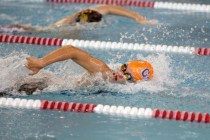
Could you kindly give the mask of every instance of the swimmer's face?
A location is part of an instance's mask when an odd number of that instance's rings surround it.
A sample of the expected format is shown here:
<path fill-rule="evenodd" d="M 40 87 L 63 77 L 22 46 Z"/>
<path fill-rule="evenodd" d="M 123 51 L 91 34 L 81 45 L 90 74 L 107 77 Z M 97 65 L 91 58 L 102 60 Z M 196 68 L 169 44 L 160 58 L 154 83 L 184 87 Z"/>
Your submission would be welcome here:
<path fill-rule="evenodd" d="M 133 78 L 133 75 L 131 69 L 125 64 L 123 64 L 117 72 L 113 74 L 112 81 L 114 82 L 123 83 L 127 81 L 130 82 L 135 82 Z"/>

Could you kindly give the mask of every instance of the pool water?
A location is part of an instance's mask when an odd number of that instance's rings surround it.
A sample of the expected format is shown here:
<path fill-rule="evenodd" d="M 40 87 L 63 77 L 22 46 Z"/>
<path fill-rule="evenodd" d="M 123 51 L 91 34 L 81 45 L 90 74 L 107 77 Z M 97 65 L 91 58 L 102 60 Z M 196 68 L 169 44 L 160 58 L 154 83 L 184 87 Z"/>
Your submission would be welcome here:
<path fill-rule="evenodd" d="M 62 78 L 64 83 L 58 83 L 51 85 L 42 92 L 37 92 L 32 95 L 22 95 L 16 91 L 14 91 L 12 98 L 17 98 L 49 100 L 101 104 L 129 106 L 191 111 L 198 112 L 210 112 L 210 62 L 208 56 L 199 56 L 186 54 L 170 53 L 142 52 L 123 50 L 112 51 L 88 49 L 84 50 L 92 55 L 105 61 L 111 68 L 116 69 L 123 63 L 132 59 L 141 59 L 149 61 L 153 64 L 155 72 L 154 80 L 146 81 L 142 81 L 136 84 L 128 83 L 126 85 L 103 83 L 86 87 L 76 87 L 75 82 L 83 74 L 84 70 L 71 61 L 57 63 L 45 68 L 42 72 L 46 72 L 51 74 L 53 79 L 56 77 Z M 169 139 L 173 140 L 182 139 L 180 140 L 197 139 L 204 140 L 209 139 L 210 133 L 209 124 L 153 119 L 133 118 L 95 114 L 53 111 L 31 110 L 7 108 L 0 108 L 0 139 L 3 140 L 24 140 L 67 140 L 71 139 L 78 140 L 94 139 L 107 140 L 133 140 L 137 139 L 148 140 L 160 140 Z M 125 7 L 137 12 L 150 19 L 155 19 L 159 21 L 158 25 L 152 26 L 138 24 L 134 21 L 123 17 L 110 16 L 106 16 L 102 23 L 85 26 L 57 29 L 49 32 L 15 33 L 16 35 L 20 35 L 74 39 L 135 43 L 154 44 L 199 47 L 209 47 L 210 43 L 210 14 L 206 13 L 190 11 L 184 11 L 130 7 Z M 2 25 L 15 23 L 30 24 L 34 26 L 46 26 L 69 14 L 91 6 L 90 4 L 63 4 L 49 3 L 38 1 L 33 1 L 0 0 L 1 4 L 0 9 L 0 24 Z M 28 70 L 24 68 L 25 58 L 31 55 L 41 57 L 59 47 L 46 47 L 34 45 L 0 43 L 0 91 L 15 84 L 15 82 L 28 74 Z M 208 4 L 208 1 L 191 1 L 191 3 L 204 3 Z M 6 34 L 12 34 L 11 30 L 7 30 Z M 38 74 L 37 77 L 41 78 L 43 74 Z M 77 30 L 76 34 L 69 33 L 74 31 Z"/>

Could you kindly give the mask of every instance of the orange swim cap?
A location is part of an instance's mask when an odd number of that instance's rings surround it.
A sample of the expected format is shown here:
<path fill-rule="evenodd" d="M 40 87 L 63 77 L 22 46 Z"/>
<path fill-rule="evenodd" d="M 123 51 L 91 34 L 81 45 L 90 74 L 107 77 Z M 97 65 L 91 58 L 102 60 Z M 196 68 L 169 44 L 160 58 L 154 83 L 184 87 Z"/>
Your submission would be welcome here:
<path fill-rule="evenodd" d="M 147 61 L 139 60 L 135 60 L 133 61 L 129 61 L 127 65 L 127 67 L 129 67 L 131 69 L 133 78 L 135 81 L 140 80 L 147 80 L 152 78 L 154 73 L 152 65 L 148 62 Z"/>

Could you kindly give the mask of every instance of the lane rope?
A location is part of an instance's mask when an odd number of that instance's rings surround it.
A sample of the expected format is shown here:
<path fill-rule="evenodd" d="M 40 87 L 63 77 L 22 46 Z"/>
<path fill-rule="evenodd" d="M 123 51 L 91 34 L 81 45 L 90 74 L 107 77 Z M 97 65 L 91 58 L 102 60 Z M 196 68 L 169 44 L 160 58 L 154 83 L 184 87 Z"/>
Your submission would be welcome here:
<path fill-rule="evenodd" d="M 68 45 L 72 45 L 81 48 L 90 48 L 94 49 L 111 50 L 131 50 L 140 51 L 157 52 L 161 52 L 189 54 L 193 55 L 208 56 L 210 55 L 210 48 L 205 48 L 185 46 L 175 46 L 159 45 L 145 44 L 131 43 L 111 42 L 100 41 L 90 40 L 82 40 L 64 39 L 52 38 L 48 38 L 25 36 L 10 35 L 0 34 L 0 42 L 5 43 L 16 43 L 29 44 L 47 46 L 59 46 L 59 47 Z"/>
<path fill-rule="evenodd" d="M 0 98 L 0 108 L 12 108 L 31 109 L 50 110 L 59 111 L 72 112 L 91 113 L 95 113 L 108 115 L 117 116 L 131 117 L 148 118 L 154 118 L 172 120 L 180 121 L 197 122 L 210 123 L 210 117 L 208 113 L 194 112 L 183 111 L 177 110 L 173 111 L 173 110 L 158 109 L 144 108 L 133 107 L 127 106 L 104 105 L 100 104 L 96 105 L 97 104 L 92 104 L 84 103 L 86 104 L 71 102 L 63 102 L 57 101 L 39 100 L 28 99 L 12 98 Z"/>
<path fill-rule="evenodd" d="M 143 7 L 158 9 L 163 9 L 180 10 L 188 10 L 202 12 L 210 12 L 210 5 L 202 4 L 195 4 L 185 3 L 167 2 L 144 1 L 136 0 L 46 0 L 47 2 L 64 3 L 83 3 L 100 4 L 118 5 L 128 6 Z"/>

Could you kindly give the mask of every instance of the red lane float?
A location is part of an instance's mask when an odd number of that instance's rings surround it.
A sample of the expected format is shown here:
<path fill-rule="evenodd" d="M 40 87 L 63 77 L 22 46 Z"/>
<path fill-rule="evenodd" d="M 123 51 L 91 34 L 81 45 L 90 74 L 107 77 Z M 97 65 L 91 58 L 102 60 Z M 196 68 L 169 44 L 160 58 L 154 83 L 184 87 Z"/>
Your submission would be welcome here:
<path fill-rule="evenodd" d="M 118 50 L 116 49 L 125 50 L 145 51 L 156 52 L 164 52 L 181 53 L 195 55 L 209 56 L 210 54 L 210 48 L 199 48 L 191 47 L 185 46 L 187 47 L 179 46 L 174 46 L 158 45 L 142 44 L 134 43 L 136 44 L 131 43 L 111 42 L 98 41 L 90 40 L 80 40 L 66 39 L 48 38 L 34 37 L 26 36 L 22 36 L 8 35 L 0 34 L 0 42 L 7 43 L 20 43 L 37 45 L 54 46 L 59 46 L 59 47 L 68 45 L 72 45 L 81 48 L 85 48 L 113 50 Z"/>
<path fill-rule="evenodd" d="M 59 102 L 51 101 L 43 100 L 45 101 L 41 101 L 41 104 L 40 109 L 45 110 L 58 110 L 63 111 L 78 112 L 84 112 L 82 113 L 89 112 L 93 112 L 93 110 L 96 105 L 94 104 L 85 104 L 70 102 L 72 103 L 64 102 Z"/>
<path fill-rule="evenodd" d="M 92 113 L 100 113 L 108 115 L 117 116 L 135 117 L 144 118 L 151 118 L 173 120 L 180 121 L 197 122 L 210 123 L 210 117 L 208 113 L 203 113 L 199 112 L 195 113 L 196 112 L 191 112 L 175 110 L 176 111 L 170 110 L 159 109 L 143 108 L 132 107 L 126 106 L 127 107 L 121 106 L 114 106 L 98 104 L 98 105 L 94 104 L 90 104 L 84 103 L 86 104 L 71 102 L 66 102 L 54 101 L 42 100 L 44 101 L 38 100 L 27 99 L 11 98 L 0 98 L 0 107 L 9 108 L 7 107 L 16 108 L 34 109 L 49 110 L 60 111 L 71 112 Z"/>
<path fill-rule="evenodd" d="M 205 56 L 210 55 L 210 48 L 196 48 L 195 52 L 196 52 L 197 55 L 207 55 Z"/>
<path fill-rule="evenodd" d="M 154 3 L 156 2 L 145 1 L 141 1 L 137 0 L 139 1 L 131 0 L 45 0 L 48 2 L 64 3 L 85 3 L 98 4 L 102 4 L 117 5 L 133 6 L 138 7 L 145 7 L 154 8 Z"/>
<path fill-rule="evenodd" d="M 0 42 L 12 43 L 16 43 L 31 44 L 38 45 L 53 46 L 61 46 L 62 44 L 63 39 L 47 38 L 36 37 L 24 36 L 7 35 L 4 35 L 0 34 Z"/>
<path fill-rule="evenodd" d="M 210 5 L 202 4 L 197 4 L 185 3 L 167 2 L 156 2 L 150 1 L 132 0 L 46 0 L 47 2 L 64 3 L 83 3 L 100 4 L 116 5 L 131 6 L 140 7 L 144 7 L 158 9 L 164 9 L 181 10 L 191 10 L 201 12 L 210 12 Z"/>
<path fill-rule="evenodd" d="M 153 117 L 156 118 L 160 118 L 165 119 L 165 118 L 169 119 L 185 121 L 189 121 L 191 122 L 195 121 L 199 123 L 200 122 L 209 123 L 210 121 L 210 117 L 208 113 L 205 113 L 203 114 L 199 112 L 197 113 L 184 111 L 180 111 L 176 110 L 177 111 L 167 110 L 169 111 L 165 110 L 154 109 L 153 112 Z M 169 116 L 167 117 L 164 116 Z"/>

